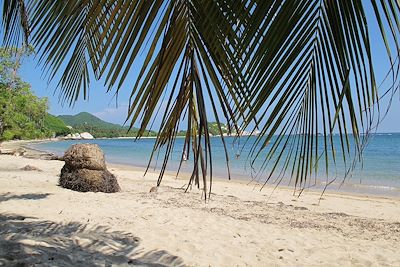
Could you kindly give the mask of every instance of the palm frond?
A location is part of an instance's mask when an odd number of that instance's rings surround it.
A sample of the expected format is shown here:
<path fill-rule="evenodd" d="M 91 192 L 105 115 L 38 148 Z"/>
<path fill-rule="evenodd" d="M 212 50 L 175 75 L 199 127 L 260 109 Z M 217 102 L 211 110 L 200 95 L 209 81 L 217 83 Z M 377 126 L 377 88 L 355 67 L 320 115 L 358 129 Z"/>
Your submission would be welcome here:
<path fill-rule="evenodd" d="M 246 81 L 252 101 L 250 105 L 243 104 L 248 112 L 241 128 L 250 127 L 251 120 L 257 118 L 257 127 L 261 125 L 261 132 L 251 149 L 252 165 L 261 154 L 265 159 L 260 169 L 270 166 L 271 171 L 263 182 L 268 183 L 275 173 L 279 173 L 273 181 L 278 183 L 286 176 L 293 177 L 294 185 L 302 190 L 310 185 L 310 176 L 318 172 L 320 162 L 324 163 L 325 174 L 329 177 L 329 161 L 337 162 L 338 153 L 343 160 L 347 174 L 354 168 L 354 160 L 360 160 L 370 132 L 379 118 L 379 103 L 368 26 L 362 1 L 262 1 L 254 4 L 254 14 L 250 21 L 258 22 L 256 31 L 252 26 L 247 29 L 242 47 L 246 59 Z M 395 27 L 393 21 L 397 21 L 399 10 L 392 1 L 381 1 L 382 6 L 390 5 L 392 12 L 386 15 L 398 55 L 398 44 L 399 26 Z M 379 24 L 382 25 L 379 11 L 375 10 Z M 337 141 L 342 151 L 335 151 Z M 391 50 L 387 52 L 393 63 Z M 384 37 L 385 28 L 381 26 L 381 31 Z M 340 139 L 333 138 L 334 134 L 338 134 Z M 390 47 L 385 37 L 385 46 Z M 258 4 L 264 7 L 257 8 Z M 267 150 L 266 156 L 262 153 Z"/>
<path fill-rule="evenodd" d="M 5 29 L 4 34 L 4 44 L 7 46 L 13 46 L 17 47 L 21 42 L 21 38 L 27 45 L 30 32 L 29 24 L 28 20 L 27 9 L 23 0 L 3 0 L 3 13 L 2 20 L 3 28 Z"/>
<path fill-rule="evenodd" d="M 259 129 L 261 133 L 252 145 L 248 139 L 245 145 L 251 145 L 250 162 L 258 171 L 259 180 L 268 165 L 269 174 L 265 176 L 264 182 L 274 181 L 278 183 L 286 176 L 292 177 L 294 186 L 302 190 L 311 182 L 310 176 L 322 168 L 329 177 L 331 162 L 335 163 L 342 158 L 347 174 L 361 158 L 369 134 L 380 120 L 379 97 L 371 43 L 379 38 L 386 47 L 386 53 L 391 65 L 388 76 L 391 80 L 390 93 L 394 93 L 398 88 L 399 58 L 400 7 L 398 1 L 391 0 L 351 1 L 329 1 L 317 0 L 295 1 L 255 0 L 248 1 L 220 0 L 204 1 L 184 0 L 126 1 L 122 0 L 74 1 L 16 1 L 6 0 L 3 9 L 3 25 L 7 43 L 17 43 L 23 31 L 26 39 L 31 32 L 31 41 L 40 54 L 40 60 L 52 80 L 58 72 L 63 72 L 59 84 L 61 101 L 76 102 L 82 93 L 85 99 L 88 95 L 90 73 L 104 81 L 109 91 L 114 90 L 116 94 L 132 79 L 132 69 L 139 66 L 140 70 L 132 87 L 127 122 L 141 125 L 138 137 L 142 136 L 161 110 L 162 118 L 152 157 L 162 148 L 166 148 L 158 183 L 160 183 L 170 158 L 178 131 L 184 126 L 187 130 L 183 151 L 186 155 L 193 154 L 193 170 L 189 185 L 193 183 L 207 191 L 207 175 L 212 180 L 212 149 L 208 125 L 211 116 L 219 123 L 226 120 L 230 131 L 239 133 L 246 129 Z M 382 36 L 370 36 L 369 26 L 372 20 L 376 20 Z M 365 7 L 371 5 L 373 17 L 367 17 Z M 262 157 L 261 167 L 254 163 Z"/>

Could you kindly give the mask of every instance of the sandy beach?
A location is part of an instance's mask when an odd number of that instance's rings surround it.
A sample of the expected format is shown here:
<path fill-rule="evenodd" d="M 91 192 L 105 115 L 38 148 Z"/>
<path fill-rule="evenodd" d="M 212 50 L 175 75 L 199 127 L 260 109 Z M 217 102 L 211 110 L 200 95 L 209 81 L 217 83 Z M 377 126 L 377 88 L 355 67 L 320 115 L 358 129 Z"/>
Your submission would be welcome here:
<path fill-rule="evenodd" d="M 235 181 L 215 181 L 211 198 L 206 204 L 201 197 L 202 192 L 194 187 L 188 194 L 183 191 L 187 180 L 166 176 L 157 192 L 149 192 L 156 182 L 157 174 L 153 173 L 143 176 L 143 170 L 126 166 L 108 165 L 109 170 L 117 176 L 122 191 L 114 194 L 96 193 L 80 193 L 58 187 L 58 176 L 64 163 L 56 160 L 46 160 L 7 155 L 0 155 L 0 266 L 202 266 L 400 266 L 400 197 L 377 197 L 327 193 L 320 199 L 320 192 L 306 191 L 299 197 L 295 197 L 292 190 L 283 188 L 274 189 L 267 187 L 260 191 L 259 187 Z M 27 165 L 34 166 L 40 170 L 20 170 Z M 4 145 L 10 147 L 20 146 L 21 142 Z"/>

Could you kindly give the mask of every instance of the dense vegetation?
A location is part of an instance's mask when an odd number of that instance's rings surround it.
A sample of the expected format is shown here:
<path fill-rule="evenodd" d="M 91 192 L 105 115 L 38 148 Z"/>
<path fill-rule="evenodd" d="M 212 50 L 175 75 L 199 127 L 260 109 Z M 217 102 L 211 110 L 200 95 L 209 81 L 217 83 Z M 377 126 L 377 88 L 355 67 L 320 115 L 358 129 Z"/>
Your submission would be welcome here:
<path fill-rule="evenodd" d="M 2 83 L 0 86 L 0 110 L 1 130 L 0 134 L 2 139 L 6 140 L 17 139 L 30 139 L 46 137 L 48 134 L 44 127 L 44 118 L 46 117 L 47 103 L 47 99 L 40 99 L 31 93 L 29 86 L 24 83 L 19 83 L 16 87 L 12 89 Z"/>
<path fill-rule="evenodd" d="M 27 139 L 43 138 L 66 134 L 70 131 L 63 122 L 55 117 L 47 113 L 48 107 L 48 102 L 47 98 L 40 98 L 34 95 L 29 84 L 21 80 L 17 73 L 19 68 L 21 59 L 33 51 L 29 48 L 21 49 L 16 53 L 12 53 L 11 49 L 0 48 L 0 140 Z"/>
<path fill-rule="evenodd" d="M 71 133 L 71 131 L 64 122 L 64 121 L 59 118 L 49 114 L 46 115 L 44 123 L 46 128 L 52 132 L 55 136 L 64 136 L 70 133 Z"/>

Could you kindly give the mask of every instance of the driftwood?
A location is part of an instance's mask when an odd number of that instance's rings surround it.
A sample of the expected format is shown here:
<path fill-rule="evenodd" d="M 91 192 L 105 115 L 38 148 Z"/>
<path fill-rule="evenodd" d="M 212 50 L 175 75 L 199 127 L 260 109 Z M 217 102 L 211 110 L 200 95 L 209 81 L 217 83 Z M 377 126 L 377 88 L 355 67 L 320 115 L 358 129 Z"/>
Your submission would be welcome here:
<path fill-rule="evenodd" d="M 4 148 L 0 149 L 0 154 L 4 155 L 8 155 L 21 156 L 25 154 L 26 152 L 26 150 L 22 148 L 13 149 L 9 149 Z"/>
<path fill-rule="evenodd" d="M 50 153 L 45 153 L 27 154 L 27 153 L 23 155 L 25 158 L 34 159 L 51 160 L 55 160 L 64 161 L 64 160 L 63 156 L 58 156 L 54 154 Z"/>

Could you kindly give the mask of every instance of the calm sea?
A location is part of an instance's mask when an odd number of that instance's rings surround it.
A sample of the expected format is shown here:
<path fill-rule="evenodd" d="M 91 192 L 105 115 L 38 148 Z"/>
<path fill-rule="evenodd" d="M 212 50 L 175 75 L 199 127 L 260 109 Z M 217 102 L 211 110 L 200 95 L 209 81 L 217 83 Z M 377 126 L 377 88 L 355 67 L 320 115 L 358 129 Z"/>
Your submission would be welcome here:
<path fill-rule="evenodd" d="M 323 188 L 326 183 L 335 180 L 327 188 L 332 191 L 349 191 L 359 193 L 400 196 L 400 132 L 391 134 L 375 134 L 370 137 L 368 144 L 363 154 L 363 164 L 358 163 L 353 171 L 348 175 L 342 184 L 345 173 L 345 166 L 342 160 L 338 160 L 336 164 L 330 163 L 328 177 L 324 169 L 316 174 L 316 178 L 312 177 L 307 185 L 319 189 Z M 147 138 L 136 141 L 132 139 L 119 139 L 73 140 L 35 144 L 31 147 L 61 155 L 71 145 L 77 143 L 96 143 L 105 151 L 107 162 L 122 164 L 139 167 L 146 167 L 154 144 L 154 139 Z M 254 178 L 262 183 L 269 174 L 273 164 L 268 165 L 262 172 L 258 170 L 265 158 L 265 154 L 261 155 L 251 168 L 248 156 L 251 145 L 243 146 L 245 138 L 241 138 L 240 143 L 234 137 L 228 137 L 224 139 L 227 144 L 231 174 L 232 179 L 250 180 Z M 223 145 L 220 138 L 214 136 L 212 143 L 213 176 L 227 179 L 226 163 Z M 177 170 L 181 156 L 184 139 L 178 137 L 171 157 L 168 170 L 172 172 Z M 152 169 L 158 169 L 164 159 L 162 151 L 157 159 L 156 155 L 151 165 Z M 181 171 L 189 174 L 192 162 L 189 155 L 189 160 L 183 163 Z M 284 175 L 281 185 L 291 185 L 290 172 Z M 334 136 L 335 145 L 339 158 L 341 149 L 338 136 Z M 269 183 L 273 185 L 277 177 L 273 176 Z M 254 142 L 255 138 L 251 136 L 247 144 Z M 326 166 L 322 158 L 319 166 Z"/>

